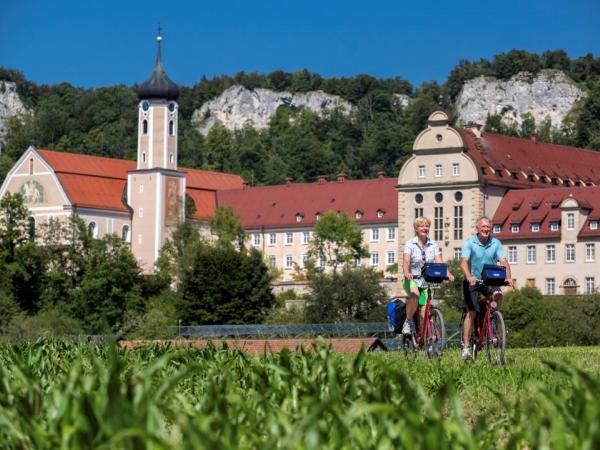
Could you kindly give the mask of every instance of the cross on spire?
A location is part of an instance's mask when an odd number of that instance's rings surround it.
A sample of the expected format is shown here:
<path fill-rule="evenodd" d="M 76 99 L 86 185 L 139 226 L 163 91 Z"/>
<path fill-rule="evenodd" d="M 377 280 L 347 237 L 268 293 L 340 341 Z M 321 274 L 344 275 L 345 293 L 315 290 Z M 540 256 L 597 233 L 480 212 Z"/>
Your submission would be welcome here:
<path fill-rule="evenodd" d="M 158 26 L 157 28 L 158 32 L 157 39 L 159 42 L 163 39 L 162 38 L 161 34 L 162 28 L 160 24 L 160 22 L 158 22 Z"/>

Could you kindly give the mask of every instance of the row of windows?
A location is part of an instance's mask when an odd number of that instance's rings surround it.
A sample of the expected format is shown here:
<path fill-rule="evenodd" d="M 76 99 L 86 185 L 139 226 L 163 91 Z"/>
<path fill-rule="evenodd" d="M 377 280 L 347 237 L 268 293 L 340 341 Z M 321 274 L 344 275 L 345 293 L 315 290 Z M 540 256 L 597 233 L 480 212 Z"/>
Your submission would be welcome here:
<path fill-rule="evenodd" d="M 443 165 L 437 162 L 434 166 L 434 177 L 443 177 Z M 459 163 L 452 163 L 451 170 L 452 176 L 460 176 L 460 167 Z M 426 178 L 426 165 L 419 165 L 417 174 L 418 178 Z"/>
<path fill-rule="evenodd" d="M 436 203 L 442 203 L 444 199 L 444 196 L 442 192 L 436 192 L 434 195 L 434 199 Z M 419 205 L 423 203 L 424 199 L 423 195 L 420 193 L 416 193 L 414 199 L 415 203 Z M 459 203 L 463 200 L 463 193 L 460 191 L 456 191 L 454 194 L 454 200 Z"/>
<path fill-rule="evenodd" d="M 444 212 L 443 207 L 434 207 L 433 232 L 434 240 L 439 241 L 443 240 L 444 224 Z M 463 229 L 464 225 L 463 214 L 463 205 L 458 206 L 454 206 L 453 226 L 453 236 L 454 240 L 463 240 Z M 423 216 L 423 208 L 415 208 L 415 219 Z"/>
<path fill-rule="evenodd" d="M 370 265 L 374 267 L 379 266 L 380 260 L 379 252 L 371 252 L 369 257 Z M 288 254 L 283 257 L 284 261 L 283 267 L 286 269 L 292 269 L 294 265 L 293 255 Z M 392 265 L 396 263 L 396 253 L 393 251 L 387 251 L 386 254 L 386 265 L 388 266 Z M 308 261 L 308 254 L 302 254 L 301 257 L 301 266 L 305 267 Z M 268 255 L 268 260 L 271 265 L 275 267 L 277 263 L 275 255 Z M 317 266 L 321 267 L 325 265 L 324 259 L 320 258 L 317 262 Z M 356 267 L 359 263 L 359 261 L 355 261 L 354 264 Z"/>
<path fill-rule="evenodd" d="M 549 244 L 545 246 L 545 263 L 556 263 L 556 244 Z M 575 244 L 565 244 L 564 249 L 564 258 L 565 262 L 575 262 L 576 259 Z M 537 262 L 537 245 L 526 245 L 526 261 L 529 265 Z M 594 262 L 596 258 L 595 243 L 585 243 L 585 262 Z M 508 246 L 507 251 L 507 258 L 510 264 L 518 264 L 517 246 Z"/>
<path fill-rule="evenodd" d="M 99 232 L 99 227 L 95 221 L 90 221 L 87 226 L 88 234 L 91 238 L 97 239 Z M 35 240 L 36 225 L 36 221 L 34 217 L 29 217 L 28 222 L 28 234 L 31 241 Z M 121 231 L 121 237 L 124 242 L 130 242 L 130 229 L 129 225 L 123 225 Z"/>
<path fill-rule="evenodd" d="M 147 136 L 148 132 L 148 121 L 149 120 L 145 119 L 142 122 L 142 134 Z M 175 136 L 175 129 L 174 122 L 175 121 L 171 120 L 168 125 L 169 133 L 170 136 Z"/>
<path fill-rule="evenodd" d="M 380 228 L 370 228 L 370 242 L 378 242 L 380 238 Z M 386 235 L 388 241 L 395 241 L 396 237 L 396 226 L 388 226 Z M 293 245 L 294 241 L 294 232 L 284 232 L 284 245 Z M 273 232 L 269 232 L 267 237 L 269 246 L 273 246 L 277 245 L 277 233 Z M 301 242 L 304 246 L 309 243 L 311 236 L 311 231 L 303 231 L 301 235 Z M 252 245 L 256 247 L 261 245 L 261 233 L 252 233 Z"/>
<path fill-rule="evenodd" d="M 557 295 L 557 287 L 555 278 L 550 277 L 545 279 L 545 291 L 546 295 Z M 573 294 L 577 293 L 577 282 L 573 278 L 569 278 L 564 281 L 563 288 L 565 294 Z M 596 292 L 595 276 L 588 276 L 590 277 L 585 277 L 584 292 L 586 294 L 592 294 Z M 526 284 L 530 287 L 535 287 L 535 279 L 528 279 Z"/>
<path fill-rule="evenodd" d="M 567 213 L 567 225 L 566 229 L 571 231 L 575 229 L 575 213 Z M 558 231 L 560 225 L 558 221 L 553 221 L 555 222 L 550 222 L 549 227 L 551 231 Z M 540 223 L 532 223 L 530 226 L 530 230 L 533 232 L 539 232 L 541 228 Z M 516 233 L 520 232 L 521 228 L 519 224 L 512 224 L 510 229 L 512 233 Z M 598 230 L 598 221 L 589 221 L 589 228 L 592 230 Z M 493 227 L 493 233 L 500 233 L 502 229 L 501 225 L 495 224 Z"/>

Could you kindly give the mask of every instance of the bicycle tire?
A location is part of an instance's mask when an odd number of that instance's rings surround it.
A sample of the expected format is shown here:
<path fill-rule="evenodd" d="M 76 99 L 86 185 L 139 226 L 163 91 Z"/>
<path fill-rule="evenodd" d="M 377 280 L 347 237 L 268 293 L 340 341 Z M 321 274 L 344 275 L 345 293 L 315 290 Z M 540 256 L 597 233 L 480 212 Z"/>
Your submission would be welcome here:
<path fill-rule="evenodd" d="M 502 314 L 498 311 L 493 311 L 490 317 L 490 327 L 486 332 L 486 351 L 488 358 L 490 364 L 499 365 L 505 365 L 506 339 L 506 332 L 505 323 Z"/>
<path fill-rule="evenodd" d="M 425 350 L 426 354 L 429 359 L 440 359 L 443 353 L 446 343 L 446 334 L 445 325 L 442 313 L 437 308 L 432 308 L 430 312 L 429 321 L 430 325 L 429 329 L 431 333 L 430 335 L 427 328 L 425 328 Z"/>
<path fill-rule="evenodd" d="M 402 348 L 406 358 L 409 362 L 413 362 L 416 359 L 418 347 L 416 344 L 416 337 L 413 333 L 413 335 L 401 335 L 402 343 Z"/>

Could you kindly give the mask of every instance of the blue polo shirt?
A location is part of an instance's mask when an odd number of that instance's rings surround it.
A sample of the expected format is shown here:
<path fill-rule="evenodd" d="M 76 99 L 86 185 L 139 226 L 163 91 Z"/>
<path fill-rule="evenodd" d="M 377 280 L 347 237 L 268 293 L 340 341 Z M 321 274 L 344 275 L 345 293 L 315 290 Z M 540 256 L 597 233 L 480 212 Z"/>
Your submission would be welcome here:
<path fill-rule="evenodd" d="M 482 279 L 482 272 L 484 264 L 496 264 L 504 257 L 502 245 L 499 240 L 490 236 L 486 245 L 483 245 L 476 235 L 478 234 L 474 234 L 465 242 L 462 253 L 462 257 L 467 258 L 471 274 L 478 279 Z"/>

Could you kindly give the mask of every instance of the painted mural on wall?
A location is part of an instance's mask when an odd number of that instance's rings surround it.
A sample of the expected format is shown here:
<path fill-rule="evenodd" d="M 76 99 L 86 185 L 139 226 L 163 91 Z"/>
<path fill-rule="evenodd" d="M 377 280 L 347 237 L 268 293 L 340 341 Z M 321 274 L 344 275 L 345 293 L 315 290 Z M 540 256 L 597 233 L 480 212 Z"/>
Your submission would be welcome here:
<path fill-rule="evenodd" d="M 178 224 L 180 215 L 180 209 L 179 180 L 178 178 L 166 178 L 165 201 L 165 226 L 175 226 Z"/>
<path fill-rule="evenodd" d="M 24 199 L 24 203 L 44 203 L 46 200 L 46 194 L 44 186 L 36 180 L 29 180 L 22 184 L 19 190 Z"/>

